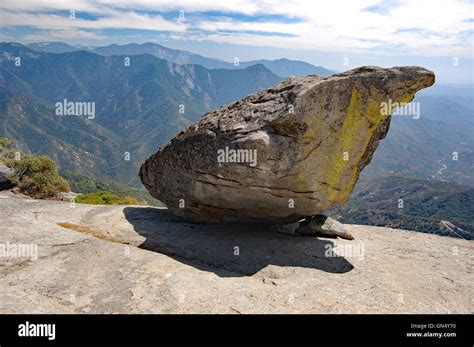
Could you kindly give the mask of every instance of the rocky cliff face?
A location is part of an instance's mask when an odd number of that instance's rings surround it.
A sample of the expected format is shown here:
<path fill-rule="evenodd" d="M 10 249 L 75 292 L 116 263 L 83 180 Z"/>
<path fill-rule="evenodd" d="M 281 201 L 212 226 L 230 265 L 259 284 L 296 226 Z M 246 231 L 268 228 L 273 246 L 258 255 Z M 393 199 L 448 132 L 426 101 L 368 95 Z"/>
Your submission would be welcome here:
<path fill-rule="evenodd" d="M 143 164 L 140 170 L 141 180 L 153 196 L 163 201 L 174 214 L 196 222 L 251 222 L 280 223 L 293 222 L 316 214 L 347 201 L 362 170 L 370 161 L 380 139 L 384 138 L 388 130 L 392 110 L 383 113 L 382 103 L 393 105 L 411 101 L 417 91 L 434 83 L 434 73 L 419 67 L 398 67 L 387 69 L 375 67 L 364 67 L 329 77 L 310 76 L 288 79 L 270 88 L 206 114 L 198 123 L 184 130 Z"/>
<path fill-rule="evenodd" d="M 474 292 L 472 277 L 474 246 L 471 241 L 379 227 L 346 225 L 357 241 L 297 236 L 272 232 L 269 227 L 244 225 L 200 225 L 181 222 L 167 210 L 140 206 L 99 206 L 6 197 L 0 194 L 0 314 L 21 313 L 472 313 Z"/>

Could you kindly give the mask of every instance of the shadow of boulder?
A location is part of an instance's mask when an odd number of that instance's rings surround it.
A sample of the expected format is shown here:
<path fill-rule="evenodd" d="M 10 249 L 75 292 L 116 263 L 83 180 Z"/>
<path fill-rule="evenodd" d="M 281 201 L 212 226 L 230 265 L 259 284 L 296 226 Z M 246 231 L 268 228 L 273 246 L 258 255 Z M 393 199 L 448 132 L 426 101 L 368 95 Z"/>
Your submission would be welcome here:
<path fill-rule="evenodd" d="M 343 273 L 353 269 L 352 264 L 342 257 L 326 257 L 325 252 L 334 245 L 330 240 L 320 239 L 313 237 L 291 235 L 270 231 L 269 225 L 229 224 L 197 224 L 186 222 L 175 216 L 166 209 L 162 209 L 146 207 L 125 207 L 124 212 L 125 217 L 133 226 L 135 231 L 147 239 L 139 247 L 148 250 L 161 253 L 201 270 L 210 271 L 222 277 L 248 276 L 256 273 L 269 265 L 274 265 L 286 267 L 300 267 L 316 269 L 332 273 Z"/>

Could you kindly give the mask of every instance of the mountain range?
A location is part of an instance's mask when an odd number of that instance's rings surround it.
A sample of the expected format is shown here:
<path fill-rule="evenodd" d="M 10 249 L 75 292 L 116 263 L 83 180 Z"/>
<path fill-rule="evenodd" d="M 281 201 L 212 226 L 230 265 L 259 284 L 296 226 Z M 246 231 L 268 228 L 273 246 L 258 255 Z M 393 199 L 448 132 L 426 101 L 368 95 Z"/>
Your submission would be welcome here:
<path fill-rule="evenodd" d="M 317 73 L 312 65 L 288 60 L 241 62 L 238 67 L 226 62 L 152 44 L 93 47 L 80 47 L 59 43 L 47 43 L 23 45 L 16 43 L 0 43 L 0 136 L 16 139 L 22 151 L 50 155 L 62 169 L 69 172 L 68 177 L 82 183 L 74 186 L 82 188 L 87 180 L 87 193 L 98 187 L 111 187 L 110 180 L 141 189 L 137 174 L 139 165 L 160 146 L 208 111 L 275 84 L 287 75 Z M 474 179 L 474 93 L 470 87 L 436 85 L 417 94 L 413 101 L 420 104 L 420 118 L 393 115 L 390 131 L 377 150 L 371 163 L 364 171 L 349 203 L 334 212 L 344 222 L 387 225 L 466 238 L 472 237 L 473 224 L 468 221 L 474 214 L 472 202 Z M 55 114 L 55 104 L 65 100 L 75 102 L 94 102 L 95 118 Z M 414 210 L 398 211 L 392 197 L 406 196 Z M 457 228 L 452 232 L 442 222 L 450 222 Z M 440 204 L 434 197 L 440 196 L 448 203 Z M 125 191 L 122 185 L 115 190 Z"/>
<path fill-rule="evenodd" d="M 177 65 L 148 54 L 134 56 L 127 67 L 124 56 L 103 56 L 83 51 L 58 54 L 37 52 L 19 44 L 0 44 L 0 133 L 4 136 L 18 139 L 24 151 L 42 152 L 54 158 L 63 169 L 109 178 L 131 184 L 139 184 L 136 173 L 139 164 L 162 144 L 183 128 L 195 121 L 205 112 L 263 88 L 269 87 L 279 81 L 279 77 L 260 64 L 237 70 L 209 69 L 199 65 Z M 64 100 L 75 102 L 94 102 L 95 118 L 57 115 L 54 108 L 55 104 Z M 16 67 L 14 57 L 21 58 L 21 65 Z"/>
<path fill-rule="evenodd" d="M 265 59 L 232 63 L 214 58 L 210 58 L 189 52 L 185 51 L 168 48 L 154 43 L 148 43 L 138 44 L 134 43 L 123 45 L 112 44 L 107 46 L 100 47 L 88 46 L 72 46 L 62 42 L 44 42 L 42 43 L 32 43 L 27 45 L 28 48 L 37 51 L 51 53 L 65 53 L 83 50 L 105 56 L 120 55 L 131 56 L 145 54 L 149 54 L 172 63 L 181 65 L 188 64 L 192 64 L 201 65 L 209 69 L 239 69 L 246 68 L 253 65 L 261 64 L 280 77 L 299 76 L 313 74 L 321 76 L 329 76 L 336 72 L 301 61 L 287 60 L 289 59 L 265 60 Z"/>

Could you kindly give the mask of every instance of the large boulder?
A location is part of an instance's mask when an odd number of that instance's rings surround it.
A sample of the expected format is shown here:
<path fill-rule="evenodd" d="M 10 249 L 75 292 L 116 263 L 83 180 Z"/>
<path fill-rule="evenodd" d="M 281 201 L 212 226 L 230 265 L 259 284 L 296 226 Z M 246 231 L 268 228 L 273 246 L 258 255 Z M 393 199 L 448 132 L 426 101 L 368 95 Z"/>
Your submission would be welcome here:
<path fill-rule="evenodd" d="M 391 111 L 387 113 L 387 107 L 411 101 L 417 91 L 434 84 L 434 73 L 420 67 L 396 67 L 392 68 L 362 67 L 347 72 L 327 77 L 310 76 L 289 78 L 272 87 L 205 114 L 198 123 L 185 129 L 148 159 L 140 168 L 140 177 L 150 194 L 165 203 L 174 214 L 196 222 L 243 222 L 288 223 L 316 214 L 347 201 L 362 170 L 370 161 L 380 139 L 384 138 L 389 128 Z"/>

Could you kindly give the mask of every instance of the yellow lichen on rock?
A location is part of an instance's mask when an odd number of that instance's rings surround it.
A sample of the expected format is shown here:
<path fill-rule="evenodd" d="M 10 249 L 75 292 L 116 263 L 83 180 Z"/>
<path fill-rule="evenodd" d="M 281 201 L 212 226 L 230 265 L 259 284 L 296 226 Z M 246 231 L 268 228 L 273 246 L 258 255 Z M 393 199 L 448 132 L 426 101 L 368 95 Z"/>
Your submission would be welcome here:
<path fill-rule="evenodd" d="M 360 101 L 358 89 L 354 88 L 352 90 L 350 102 L 347 109 L 347 114 L 340 133 L 339 145 L 341 149 L 340 155 L 336 155 L 331 163 L 328 177 L 329 201 L 334 202 L 342 203 L 346 202 L 357 180 L 359 172 L 358 164 L 365 152 L 369 143 L 380 123 L 385 117 L 380 114 L 380 104 L 369 100 L 364 106 Z M 349 174 L 343 175 L 345 168 L 349 163 L 352 168 Z M 365 108 L 367 112 L 362 112 Z"/>

